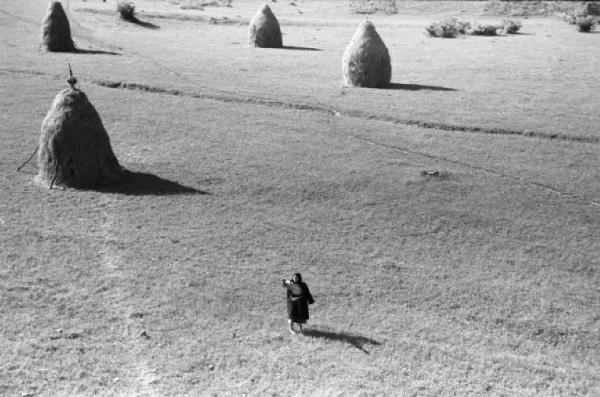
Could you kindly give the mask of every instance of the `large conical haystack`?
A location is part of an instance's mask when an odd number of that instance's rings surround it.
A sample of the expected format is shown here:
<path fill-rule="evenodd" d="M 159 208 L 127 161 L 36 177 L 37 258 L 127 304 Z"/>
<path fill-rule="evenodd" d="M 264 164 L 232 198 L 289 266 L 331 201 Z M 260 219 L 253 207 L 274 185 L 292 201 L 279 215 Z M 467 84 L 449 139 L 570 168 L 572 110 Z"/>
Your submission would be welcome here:
<path fill-rule="evenodd" d="M 42 49 L 47 51 L 56 52 L 70 52 L 75 51 L 75 46 L 72 40 L 69 21 L 60 2 L 56 1 L 51 1 L 47 12 L 42 21 Z"/>
<path fill-rule="evenodd" d="M 39 172 L 36 178 L 39 182 L 49 185 L 54 184 L 85 188 L 107 185 L 116 181 L 124 173 L 113 152 L 108 135 L 97 112 L 84 93 L 78 89 L 70 88 L 59 92 L 43 122 L 38 150 L 38 162 Z"/>
<path fill-rule="evenodd" d="M 373 24 L 369 21 L 364 21 L 359 26 L 350 43 L 345 50 L 342 61 L 343 81 L 346 85 L 374 88 L 384 88 L 389 86 L 391 79 L 391 63 L 388 50 L 376 30 Z"/>
<path fill-rule="evenodd" d="M 278 21 L 268 5 L 265 4 L 259 9 L 250 22 L 250 27 L 249 44 L 256 47 L 267 48 L 281 48 L 283 47 L 281 30 Z"/>

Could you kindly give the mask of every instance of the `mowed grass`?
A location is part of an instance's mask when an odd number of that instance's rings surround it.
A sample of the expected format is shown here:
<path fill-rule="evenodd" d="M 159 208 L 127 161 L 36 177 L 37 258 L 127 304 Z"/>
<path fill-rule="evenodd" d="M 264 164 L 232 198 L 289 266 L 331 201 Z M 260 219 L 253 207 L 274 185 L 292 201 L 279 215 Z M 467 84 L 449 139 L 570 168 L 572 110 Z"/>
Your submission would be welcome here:
<path fill-rule="evenodd" d="M 597 144 L 522 137 L 439 131 L 311 111 L 97 87 L 92 78 L 140 77 L 137 82 L 197 91 L 192 71 L 209 74 L 202 67 L 182 62 L 185 80 L 166 74 L 159 64 L 135 63 L 136 55 L 39 55 L 20 45 L 2 47 L 20 57 L 4 58 L 0 79 L 5 94 L 0 101 L 3 146 L 1 150 L 0 251 L 0 394 L 235 395 L 451 395 L 597 395 L 600 391 L 598 344 L 600 334 L 598 261 L 600 226 Z M 83 68 L 80 84 L 102 117 L 117 156 L 126 169 L 155 174 L 168 187 L 171 182 L 199 190 L 197 194 L 166 194 L 164 189 L 119 193 L 47 190 L 33 184 L 34 166 L 13 172 L 36 146 L 41 121 L 57 91 L 65 86 L 64 78 L 15 72 L 16 68 L 55 74 L 67 59 Z M 293 337 L 286 332 L 284 292 L 279 278 L 301 271 L 317 301 L 312 308 L 309 335 Z M 266 97 L 332 103 L 327 97 L 313 96 L 310 83 L 294 97 L 279 86 L 261 92 Z M 393 102 L 388 90 L 347 90 L 348 95 L 375 97 L 381 103 Z M 421 92 L 401 91 L 408 102 Z M 442 177 L 422 175 L 422 170 L 441 171 Z M 449 92 L 427 92 L 438 99 Z M 236 88 L 235 80 L 219 87 Z M 258 83 L 248 77 L 246 88 Z"/>

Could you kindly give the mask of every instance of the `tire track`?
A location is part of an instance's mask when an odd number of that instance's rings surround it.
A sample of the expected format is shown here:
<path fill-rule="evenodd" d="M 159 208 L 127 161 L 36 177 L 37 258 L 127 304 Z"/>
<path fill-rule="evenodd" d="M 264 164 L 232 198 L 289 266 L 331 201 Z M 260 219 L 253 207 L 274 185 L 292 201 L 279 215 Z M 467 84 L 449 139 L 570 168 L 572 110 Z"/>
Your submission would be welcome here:
<path fill-rule="evenodd" d="M 152 367 L 144 346 L 138 337 L 137 330 L 131 333 L 131 328 L 139 328 L 138 324 L 133 324 L 125 307 L 117 302 L 127 303 L 125 298 L 126 292 L 122 286 L 118 286 L 112 299 L 105 300 L 105 304 L 110 305 L 111 312 L 119 315 L 127 323 L 126 342 L 127 349 L 122 352 L 125 365 L 121 370 L 127 375 L 127 380 L 133 383 L 133 385 L 123 385 L 124 390 L 118 391 L 128 395 L 156 396 L 161 395 L 155 387 L 155 371 Z M 99 205 L 101 209 L 102 222 L 100 226 L 100 237 L 102 241 L 102 246 L 100 250 L 102 274 L 106 279 L 127 280 L 123 259 L 117 250 L 110 243 L 118 240 L 118 236 L 114 232 L 115 228 L 114 215 L 111 206 L 114 202 L 110 196 L 102 196 Z"/>

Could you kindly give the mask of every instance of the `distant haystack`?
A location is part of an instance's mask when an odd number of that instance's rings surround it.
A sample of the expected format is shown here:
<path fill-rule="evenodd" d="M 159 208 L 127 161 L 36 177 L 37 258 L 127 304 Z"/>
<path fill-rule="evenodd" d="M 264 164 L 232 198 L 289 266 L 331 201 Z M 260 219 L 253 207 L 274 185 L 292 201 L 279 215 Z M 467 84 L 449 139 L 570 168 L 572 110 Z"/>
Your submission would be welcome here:
<path fill-rule="evenodd" d="M 373 24 L 369 21 L 364 21 L 359 26 L 350 43 L 347 47 L 343 56 L 342 62 L 343 80 L 344 84 L 353 86 L 375 88 L 384 88 L 389 86 L 391 79 L 391 63 L 388 50 L 376 30 Z"/>
<path fill-rule="evenodd" d="M 72 40 L 69 21 L 60 2 L 58 1 L 52 1 L 49 5 L 48 11 L 42 21 L 42 42 L 41 46 L 43 50 L 54 52 L 71 52 L 75 51 L 75 46 Z"/>
<path fill-rule="evenodd" d="M 267 48 L 283 48 L 281 29 L 275 16 L 272 12 L 269 6 L 265 4 L 259 9 L 250 22 L 250 27 L 249 44 L 256 47 Z"/>
<path fill-rule="evenodd" d="M 117 10 L 119 14 L 121 19 L 128 21 L 134 21 L 136 20 L 135 13 L 135 5 L 132 3 L 128 1 L 118 1 L 117 6 Z"/>
<path fill-rule="evenodd" d="M 123 170 L 119 164 L 113 152 L 108 135 L 97 112 L 84 93 L 78 89 L 70 88 L 59 92 L 54 101 L 50 110 L 43 121 L 38 151 L 38 162 L 39 172 L 35 180 L 47 185 L 54 184 L 85 188 L 106 185 L 116 181 L 122 174 Z"/>

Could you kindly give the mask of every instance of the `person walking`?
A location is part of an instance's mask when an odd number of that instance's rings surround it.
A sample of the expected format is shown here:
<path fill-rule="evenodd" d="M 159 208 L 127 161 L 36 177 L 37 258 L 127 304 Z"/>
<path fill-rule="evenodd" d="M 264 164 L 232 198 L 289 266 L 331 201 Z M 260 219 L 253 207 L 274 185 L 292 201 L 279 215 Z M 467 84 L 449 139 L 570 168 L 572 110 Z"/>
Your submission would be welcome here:
<path fill-rule="evenodd" d="M 305 324 L 309 318 L 309 310 L 308 305 L 315 303 L 307 285 L 302 280 L 301 273 L 294 273 L 292 280 L 282 279 L 283 286 L 287 289 L 287 305 L 289 329 L 292 334 L 297 334 L 298 332 L 302 332 L 302 324 Z M 294 324 L 297 324 L 299 329 L 297 332 L 294 328 Z"/>

